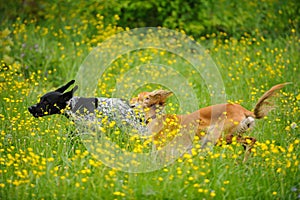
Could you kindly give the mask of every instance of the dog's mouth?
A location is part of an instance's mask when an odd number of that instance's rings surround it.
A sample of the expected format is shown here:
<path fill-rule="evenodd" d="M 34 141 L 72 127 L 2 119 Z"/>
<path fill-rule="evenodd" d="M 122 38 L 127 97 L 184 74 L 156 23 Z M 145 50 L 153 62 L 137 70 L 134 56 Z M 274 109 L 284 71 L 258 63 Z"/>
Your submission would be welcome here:
<path fill-rule="evenodd" d="M 35 105 L 33 106 L 28 107 L 28 111 L 36 118 L 44 116 L 43 115 L 43 113 L 37 112 L 36 107 Z"/>
<path fill-rule="evenodd" d="M 42 114 L 34 113 L 30 113 L 36 118 L 44 116 Z"/>

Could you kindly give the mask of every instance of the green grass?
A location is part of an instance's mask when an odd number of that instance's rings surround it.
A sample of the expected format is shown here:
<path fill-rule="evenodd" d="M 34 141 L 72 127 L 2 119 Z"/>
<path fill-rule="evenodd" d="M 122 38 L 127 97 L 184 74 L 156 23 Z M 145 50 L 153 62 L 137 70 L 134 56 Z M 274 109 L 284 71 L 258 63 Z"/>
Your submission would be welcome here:
<path fill-rule="evenodd" d="M 170 165 L 150 173 L 128 173 L 108 167 L 88 152 L 79 137 L 73 137 L 69 134 L 76 128 L 69 120 L 62 116 L 50 116 L 34 119 L 27 110 L 27 107 L 37 102 L 40 96 L 75 77 L 80 65 L 91 50 L 99 43 L 123 29 L 115 25 L 106 26 L 99 16 L 84 22 L 84 15 L 77 22 L 75 16 L 70 22 L 56 24 L 51 11 L 45 23 L 22 19 L 11 20 L 1 25 L 0 39 L 3 49 L 0 53 L 1 59 L 0 82 L 0 199 L 298 199 L 300 194 L 299 152 L 300 136 L 299 132 L 300 120 L 299 57 L 300 47 L 299 33 L 293 28 L 275 39 L 264 37 L 258 32 L 251 36 L 247 34 L 240 38 L 227 37 L 224 32 L 195 39 L 206 48 L 217 65 L 224 83 L 228 100 L 239 103 L 251 110 L 261 95 L 276 83 L 293 82 L 281 91 L 277 102 L 277 108 L 269 114 L 266 119 L 257 120 L 255 129 L 247 134 L 256 137 L 258 141 L 255 151 L 246 163 L 242 162 L 244 155 L 243 148 L 237 144 L 214 148 L 209 152 L 183 156 Z M 207 86 L 201 77 L 191 75 L 190 67 L 180 58 L 168 53 L 162 55 L 148 51 L 137 51 L 116 60 L 104 74 L 105 80 L 100 81 L 96 92 L 97 96 L 112 96 L 116 79 L 120 80 L 121 75 L 135 66 L 144 63 L 161 63 L 172 67 L 181 73 L 191 85 L 197 96 L 197 106 L 202 107 L 210 105 L 211 101 Z M 168 105 L 167 112 L 172 113 L 185 112 L 179 108 L 178 97 L 173 96 L 169 101 L 173 106 Z M 164 86 L 153 83 L 144 85 L 136 90 L 135 94 L 141 91 L 156 89 Z M 172 73 L 167 72 L 159 75 L 161 78 L 172 77 Z M 129 98 L 124 91 L 119 97 Z M 170 60 L 176 60 L 175 64 L 170 64 Z M 11 32 L 4 31 L 7 27 Z M 131 60 L 132 56 L 138 60 Z M 67 25 L 74 28 L 69 29 Z"/>

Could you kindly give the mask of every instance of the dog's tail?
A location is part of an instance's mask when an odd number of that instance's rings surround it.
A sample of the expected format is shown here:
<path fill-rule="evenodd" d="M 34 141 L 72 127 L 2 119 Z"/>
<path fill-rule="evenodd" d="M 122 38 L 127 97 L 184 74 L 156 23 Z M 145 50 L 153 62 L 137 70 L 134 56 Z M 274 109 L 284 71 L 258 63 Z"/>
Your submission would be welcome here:
<path fill-rule="evenodd" d="M 290 84 L 292 83 L 288 82 L 286 83 L 284 83 L 273 86 L 271 89 L 264 93 L 264 94 L 258 101 L 254 109 L 254 112 L 255 118 L 259 119 L 265 117 L 268 113 L 270 111 L 275 107 L 274 103 L 273 103 L 269 100 L 273 99 L 270 97 L 274 97 L 280 89 L 284 87 L 285 85 Z"/>

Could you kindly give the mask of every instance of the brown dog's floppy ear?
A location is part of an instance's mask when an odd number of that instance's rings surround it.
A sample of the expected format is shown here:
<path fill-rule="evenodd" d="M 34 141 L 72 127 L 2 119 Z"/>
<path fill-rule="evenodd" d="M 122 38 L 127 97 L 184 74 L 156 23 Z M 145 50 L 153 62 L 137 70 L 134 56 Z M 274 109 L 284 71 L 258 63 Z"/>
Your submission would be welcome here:
<path fill-rule="evenodd" d="M 165 90 L 157 90 L 153 92 L 153 94 L 152 92 L 150 96 L 156 96 L 160 98 L 165 99 L 172 95 L 173 93 L 173 92 Z"/>
<path fill-rule="evenodd" d="M 151 100 L 160 100 L 162 96 L 160 90 L 156 90 L 154 91 L 149 93 L 148 96 L 149 96 Z"/>
<path fill-rule="evenodd" d="M 73 84 L 75 83 L 75 80 L 72 80 L 65 85 L 61 87 L 56 90 L 55 91 L 55 92 L 59 92 L 62 93 L 67 89 Z"/>
<path fill-rule="evenodd" d="M 156 90 L 152 92 L 148 95 L 150 96 L 152 100 L 157 101 L 157 103 L 162 103 L 164 104 L 166 100 L 169 96 L 173 94 L 171 91 L 163 90 Z"/>
<path fill-rule="evenodd" d="M 173 92 L 169 91 L 163 90 L 162 95 L 166 98 L 167 98 L 172 95 L 173 95 Z"/>

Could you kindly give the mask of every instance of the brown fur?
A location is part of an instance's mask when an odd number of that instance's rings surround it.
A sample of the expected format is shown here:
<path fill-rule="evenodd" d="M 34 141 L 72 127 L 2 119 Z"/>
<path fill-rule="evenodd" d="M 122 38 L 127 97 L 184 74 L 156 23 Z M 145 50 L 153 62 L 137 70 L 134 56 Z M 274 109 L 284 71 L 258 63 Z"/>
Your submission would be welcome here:
<path fill-rule="evenodd" d="M 155 143 L 157 148 L 164 146 L 166 142 L 171 140 L 176 136 L 180 135 L 180 140 L 184 140 L 187 142 L 180 142 L 183 144 L 191 143 L 193 134 L 195 134 L 202 139 L 202 144 L 204 145 L 208 142 L 215 144 L 218 140 L 222 139 L 228 143 L 232 143 L 232 139 L 235 135 L 238 143 L 239 141 L 249 151 L 257 139 L 249 137 L 247 139 L 242 137 L 243 133 L 254 126 L 254 119 L 260 119 L 267 115 L 270 110 L 274 108 L 274 105 L 269 102 L 270 98 L 272 97 L 282 88 L 289 83 L 284 83 L 282 84 L 276 85 L 266 92 L 258 101 L 253 112 L 248 110 L 240 105 L 231 103 L 212 105 L 198 110 L 192 113 L 181 115 L 169 114 L 161 115 L 163 108 L 164 110 L 166 99 L 173 93 L 163 90 L 159 90 L 151 92 L 143 92 L 139 94 L 137 98 L 133 98 L 131 103 L 138 103 L 144 110 L 146 114 L 146 118 L 149 123 L 147 124 L 148 128 L 153 134 Z M 203 131 L 207 134 L 204 136 Z M 247 125 L 243 125 L 244 122 Z"/>

